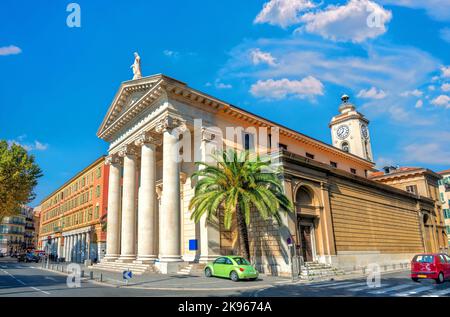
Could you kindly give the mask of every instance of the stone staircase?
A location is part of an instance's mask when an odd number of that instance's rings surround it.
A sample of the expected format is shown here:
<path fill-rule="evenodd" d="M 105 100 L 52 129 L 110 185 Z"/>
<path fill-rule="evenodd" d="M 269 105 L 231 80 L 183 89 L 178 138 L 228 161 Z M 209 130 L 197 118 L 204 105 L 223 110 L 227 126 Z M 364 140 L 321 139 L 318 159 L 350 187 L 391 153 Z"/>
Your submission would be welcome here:
<path fill-rule="evenodd" d="M 179 275 L 203 275 L 203 272 L 205 265 L 206 264 L 198 263 L 191 262 L 186 265 L 180 268 L 178 272 L 176 273 Z"/>
<path fill-rule="evenodd" d="M 87 267 L 93 269 L 102 270 L 112 272 L 122 272 L 126 270 L 131 270 L 134 275 L 141 275 L 145 273 L 157 273 L 157 271 L 153 264 L 126 263 L 114 262 L 108 262 L 104 261 Z"/>
<path fill-rule="evenodd" d="M 338 269 L 327 264 L 316 262 L 307 262 L 301 266 L 300 275 L 300 279 L 318 279 L 337 276 L 346 274 L 342 270 Z"/>

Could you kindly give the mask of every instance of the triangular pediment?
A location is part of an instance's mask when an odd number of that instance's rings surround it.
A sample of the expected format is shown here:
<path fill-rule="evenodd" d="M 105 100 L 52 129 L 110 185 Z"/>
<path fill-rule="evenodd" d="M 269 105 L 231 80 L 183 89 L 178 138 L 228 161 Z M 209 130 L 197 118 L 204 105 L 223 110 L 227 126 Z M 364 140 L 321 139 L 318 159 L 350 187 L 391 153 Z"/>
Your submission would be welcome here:
<path fill-rule="evenodd" d="M 154 76 L 146 77 L 136 80 L 129 81 L 122 83 L 112 102 L 102 123 L 97 133 L 98 136 L 102 138 L 105 132 L 111 129 L 112 125 L 116 127 L 120 126 L 119 122 L 123 123 L 128 118 L 157 98 L 160 95 L 156 92 L 160 92 L 160 84 L 163 80 L 163 75 L 156 75 Z"/>

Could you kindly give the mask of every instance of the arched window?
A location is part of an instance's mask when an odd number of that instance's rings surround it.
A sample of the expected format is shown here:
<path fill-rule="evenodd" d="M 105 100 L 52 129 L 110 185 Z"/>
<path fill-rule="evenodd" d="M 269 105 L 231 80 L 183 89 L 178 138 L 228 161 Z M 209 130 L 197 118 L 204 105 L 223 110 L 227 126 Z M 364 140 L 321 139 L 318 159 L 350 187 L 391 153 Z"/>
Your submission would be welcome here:
<path fill-rule="evenodd" d="M 343 151 L 348 152 L 349 152 L 350 148 L 349 150 L 349 144 L 347 142 L 343 142 L 341 146 Z"/>

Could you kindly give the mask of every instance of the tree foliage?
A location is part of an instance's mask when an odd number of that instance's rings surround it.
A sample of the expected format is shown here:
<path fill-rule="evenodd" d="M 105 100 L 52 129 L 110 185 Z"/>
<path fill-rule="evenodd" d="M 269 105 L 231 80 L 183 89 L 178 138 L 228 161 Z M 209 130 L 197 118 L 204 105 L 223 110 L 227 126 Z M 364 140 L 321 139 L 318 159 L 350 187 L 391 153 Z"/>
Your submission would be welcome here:
<path fill-rule="evenodd" d="M 269 169 L 270 162 L 262 160 L 258 157 L 250 161 L 248 152 L 238 152 L 231 150 L 219 153 L 220 157 L 215 155 L 216 165 L 211 165 L 200 162 L 195 163 L 202 168 L 192 174 L 191 178 L 197 178 L 194 197 L 190 201 L 189 209 L 193 211 L 191 217 L 197 223 L 206 212 L 208 220 L 217 215 L 219 208 L 223 209 L 224 225 L 227 229 L 231 229 L 232 221 L 235 217 L 237 223 L 238 235 L 241 255 L 249 260 L 249 244 L 247 227 L 250 223 L 252 210 L 257 211 L 263 219 L 274 218 L 279 223 L 281 222 L 280 211 L 293 211 L 292 202 L 285 196 L 282 184 L 280 171 L 276 172 Z"/>
<path fill-rule="evenodd" d="M 13 144 L 9 145 L 6 141 L 0 139 L 0 222 L 6 216 L 10 216 L 19 213 L 21 206 L 28 203 L 35 198 L 35 194 L 33 190 L 37 183 L 38 178 L 42 176 L 41 170 L 35 162 L 34 156 L 29 154 L 23 147 L 17 144 Z"/>

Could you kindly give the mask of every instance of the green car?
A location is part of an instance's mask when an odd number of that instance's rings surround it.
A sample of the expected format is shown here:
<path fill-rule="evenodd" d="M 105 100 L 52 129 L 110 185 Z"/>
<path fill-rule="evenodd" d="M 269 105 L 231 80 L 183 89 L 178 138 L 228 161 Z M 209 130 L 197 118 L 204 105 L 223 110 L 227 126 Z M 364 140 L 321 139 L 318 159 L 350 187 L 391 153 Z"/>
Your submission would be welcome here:
<path fill-rule="evenodd" d="M 204 270 L 206 277 L 212 277 L 212 276 L 229 278 L 233 281 L 238 281 L 241 279 L 245 279 L 256 280 L 258 277 L 258 271 L 245 259 L 241 257 L 237 256 L 224 256 L 218 258 L 214 261 L 207 264 Z"/>

